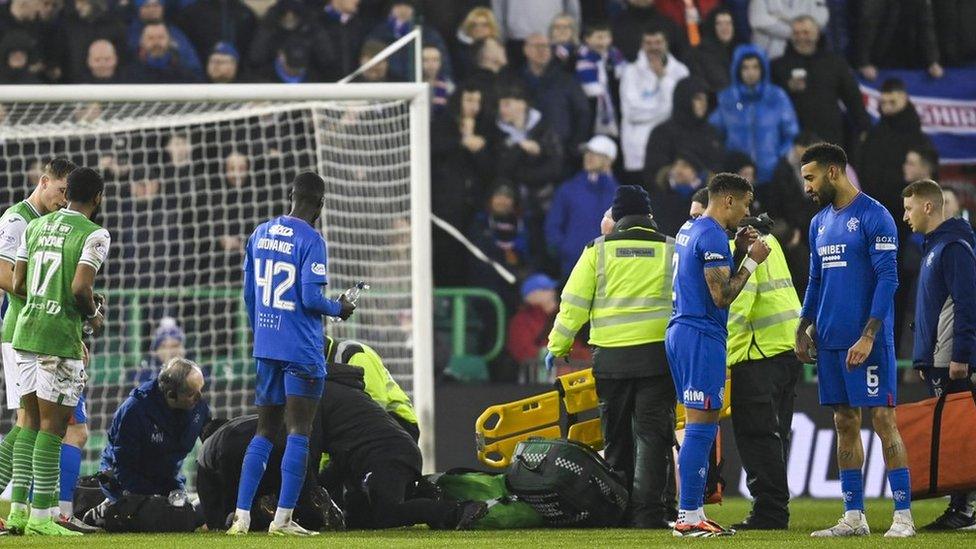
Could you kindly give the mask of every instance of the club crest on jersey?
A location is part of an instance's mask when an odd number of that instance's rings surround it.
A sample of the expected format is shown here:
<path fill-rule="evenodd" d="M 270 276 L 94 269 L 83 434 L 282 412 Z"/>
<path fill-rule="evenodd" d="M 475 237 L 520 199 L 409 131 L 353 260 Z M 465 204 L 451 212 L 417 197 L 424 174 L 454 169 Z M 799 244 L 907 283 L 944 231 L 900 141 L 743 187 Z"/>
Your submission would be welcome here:
<path fill-rule="evenodd" d="M 929 253 L 926 259 L 926 266 L 930 268 L 932 264 L 934 259 L 934 251 Z"/>
<path fill-rule="evenodd" d="M 705 252 L 704 257 L 704 261 L 718 261 L 726 259 L 723 255 L 717 253 L 711 252 Z"/>
<path fill-rule="evenodd" d="M 282 225 L 276 225 L 271 226 L 268 230 L 268 235 L 288 237 L 293 236 L 294 232 L 293 228 Z"/>
<path fill-rule="evenodd" d="M 825 227 L 823 226 L 819 226 L 817 232 L 818 236 L 823 234 L 825 230 Z"/>
<path fill-rule="evenodd" d="M 859 226 L 859 219 L 855 217 L 851 217 L 848 221 L 846 225 L 848 231 L 853 232 L 857 231 Z"/>
<path fill-rule="evenodd" d="M 326 266 L 321 263 L 312 263 L 311 269 L 313 274 L 321 276 L 326 276 Z"/>

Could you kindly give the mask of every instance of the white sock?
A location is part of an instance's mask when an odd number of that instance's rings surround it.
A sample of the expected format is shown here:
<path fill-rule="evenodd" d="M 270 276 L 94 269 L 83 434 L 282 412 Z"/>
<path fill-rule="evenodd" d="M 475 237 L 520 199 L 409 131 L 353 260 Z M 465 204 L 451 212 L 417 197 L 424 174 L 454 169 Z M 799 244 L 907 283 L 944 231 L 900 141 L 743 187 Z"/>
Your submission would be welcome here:
<path fill-rule="evenodd" d="M 23 503 L 11 502 L 10 507 L 10 511 L 29 511 L 29 506 Z"/>
<path fill-rule="evenodd" d="M 894 510 L 894 518 L 896 519 L 900 518 L 904 521 L 909 522 L 913 522 L 913 520 L 910 509 L 903 510 Z"/>
<path fill-rule="evenodd" d="M 275 514 L 274 519 L 274 524 L 280 526 L 287 524 L 291 521 L 293 509 L 287 509 L 278 507 Z"/>
<path fill-rule="evenodd" d="M 235 522 L 238 522 L 249 529 L 250 521 L 250 511 L 238 508 L 235 512 Z"/>
<path fill-rule="evenodd" d="M 704 520 L 703 508 L 699 508 L 695 510 L 679 510 L 679 514 L 677 522 L 689 524 L 696 524 Z"/>
<path fill-rule="evenodd" d="M 70 520 L 73 515 L 73 502 L 69 501 L 59 501 L 59 508 L 60 514 L 66 517 Z"/>
<path fill-rule="evenodd" d="M 849 523 L 859 523 L 864 521 L 865 519 L 863 511 L 859 510 L 851 510 L 845 512 L 844 519 Z"/>
<path fill-rule="evenodd" d="M 31 508 L 30 515 L 31 519 L 45 520 L 53 517 L 52 508 L 47 509 Z M 58 508 L 53 508 L 54 511 Z"/>

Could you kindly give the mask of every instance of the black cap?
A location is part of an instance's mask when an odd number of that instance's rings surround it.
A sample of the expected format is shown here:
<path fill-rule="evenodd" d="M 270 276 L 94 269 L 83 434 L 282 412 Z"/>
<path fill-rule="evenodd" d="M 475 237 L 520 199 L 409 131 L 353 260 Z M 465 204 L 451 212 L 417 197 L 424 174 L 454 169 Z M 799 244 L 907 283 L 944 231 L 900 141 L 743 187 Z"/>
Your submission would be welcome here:
<path fill-rule="evenodd" d="M 635 185 L 623 185 L 618 188 L 613 202 L 611 214 L 612 218 L 615 222 L 626 216 L 633 215 L 639 215 L 648 216 L 652 214 L 651 206 L 649 196 L 643 187 Z"/>

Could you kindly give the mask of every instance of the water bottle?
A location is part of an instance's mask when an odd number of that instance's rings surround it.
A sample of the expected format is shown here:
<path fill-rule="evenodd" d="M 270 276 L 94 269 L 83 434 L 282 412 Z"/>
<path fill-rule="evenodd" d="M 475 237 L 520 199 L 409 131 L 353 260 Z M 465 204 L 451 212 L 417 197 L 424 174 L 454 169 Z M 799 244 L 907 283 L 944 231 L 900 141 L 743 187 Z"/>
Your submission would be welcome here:
<path fill-rule="evenodd" d="M 365 281 L 361 280 L 351 287 L 346 290 L 342 295 L 345 296 L 346 300 L 356 305 L 363 291 L 370 289 L 370 285 Z M 330 321 L 335 322 L 342 322 L 343 320 L 338 317 L 329 317 Z"/>

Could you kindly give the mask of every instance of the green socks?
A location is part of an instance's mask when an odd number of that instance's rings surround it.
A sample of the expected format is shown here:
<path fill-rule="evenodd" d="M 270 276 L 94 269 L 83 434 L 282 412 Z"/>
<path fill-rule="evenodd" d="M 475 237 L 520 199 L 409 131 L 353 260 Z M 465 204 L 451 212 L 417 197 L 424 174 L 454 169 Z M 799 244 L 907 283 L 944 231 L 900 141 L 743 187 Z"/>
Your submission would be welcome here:
<path fill-rule="evenodd" d="M 37 431 L 21 428 L 13 447 L 12 468 L 12 478 L 13 482 L 11 500 L 12 504 L 20 504 L 24 506 L 28 503 L 28 495 L 33 476 L 32 463 L 36 439 L 38 435 Z"/>
<path fill-rule="evenodd" d="M 4 491 L 11 479 L 13 466 L 13 455 L 15 442 L 21 429 L 20 427 L 15 425 L 0 442 L 0 492 Z"/>
<path fill-rule="evenodd" d="M 33 466 L 34 488 L 32 509 L 45 510 L 58 507 L 58 484 L 60 468 L 60 457 L 62 438 L 44 431 L 40 431 L 37 435 L 33 455 Z"/>

